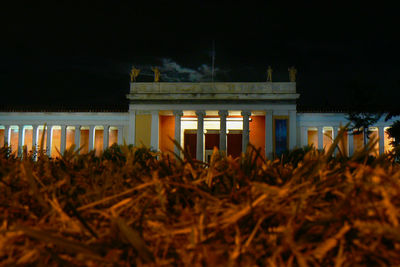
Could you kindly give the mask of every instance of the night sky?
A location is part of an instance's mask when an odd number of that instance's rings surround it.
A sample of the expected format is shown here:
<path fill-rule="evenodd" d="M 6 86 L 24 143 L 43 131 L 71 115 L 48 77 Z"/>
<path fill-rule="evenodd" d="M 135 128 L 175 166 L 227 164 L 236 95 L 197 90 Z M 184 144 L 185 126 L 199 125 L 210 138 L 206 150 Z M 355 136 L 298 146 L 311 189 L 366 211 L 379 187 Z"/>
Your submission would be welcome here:
<path fill-rule="evenodd" d="M 125 97 L 129 90 L 129 72 L 133 64 L 142 70 L 138 81 L 153 81 L 151 66 L 159 66 L 161 70 L 161 81 L 211 81 L 211 66 L 214 43 L 215 59 L 215 81 L 250 82 L 261 82 L 266 80 L 266 70 L 269 64 L 273 69 L 273 81 L 288 81 L 287 67 L 294 65 L 298 70 L 297 88 L 301 96 L 299 104 L 303 106 L 324 107 L 347 106 L 362 99 L 372 105 L 378 103 L 396 107 L 400 98 L 399 25 L 395 8 L 374 2 L 372 6 L 345 5 L 333 4 L 323 1 L 319 6 L 299 1 L 295 4 L 289 2 L 272 4 L 267 1 L 243 1 L 233 4 L 229 1 L 132 1 L 128 5 L 118 1 L 77 2 L 59 1 L 50 5 L 46 2 L 34 1 L 3 9 L 1 21 L 0 83 L 2 104 L 13 105 L 81 105 L 110 105 L 127 103 Z"/>

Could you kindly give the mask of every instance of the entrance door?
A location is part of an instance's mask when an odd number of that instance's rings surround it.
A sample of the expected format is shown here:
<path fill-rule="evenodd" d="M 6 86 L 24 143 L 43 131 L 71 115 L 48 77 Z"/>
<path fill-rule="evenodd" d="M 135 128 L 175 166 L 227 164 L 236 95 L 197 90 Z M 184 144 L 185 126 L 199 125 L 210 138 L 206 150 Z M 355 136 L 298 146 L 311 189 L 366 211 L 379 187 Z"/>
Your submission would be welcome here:
<path fill-rule="evenodd" d="M 242 130 L 236 130 L 234 131 L 229 131 L 229 133 L 227 135 L 227 155 L 231 155 L 234 158 L 238 157 L 241 155 L 242 149 Z"/>
<path fill-rule="evenodd" d="M 188 153 L 192 158 L 196 158 L 196 154 L 197 138 L 197 131 L 195 130 L 185 130 L 184 133 L 184 141 L 183 146 L 184 144 L 184 150 L 188 152 Z"/>
<path fill-rule="evenodd" d="M 219 150 L 219 130 L 207 130 L 207 132 L 205 135 L 205 160 L 206 162 L 210 162 L 214 147 L 217 147 Z"/>

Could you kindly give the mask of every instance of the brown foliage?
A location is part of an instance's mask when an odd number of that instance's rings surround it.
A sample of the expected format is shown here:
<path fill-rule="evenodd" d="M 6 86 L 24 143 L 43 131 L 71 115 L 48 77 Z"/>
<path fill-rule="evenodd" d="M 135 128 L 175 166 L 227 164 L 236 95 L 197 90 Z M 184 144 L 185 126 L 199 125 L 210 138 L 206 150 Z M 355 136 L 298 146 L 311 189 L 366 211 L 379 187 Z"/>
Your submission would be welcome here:
<path fill-rule="evenodd" d="M 69 149 L 60 159 L 52 160 L 42 154 L 36 161 L 26 155 L 23 159 L 11 158 L 3 150 L 0 154 L 0 260 L 3 265 L 101 266 L 189 266 L 317 266 L 400 265 L 400 236 L 399 219 L 400 197 L 400 167 L 382 158 L 366 165 L 360 153 L 353 159 L 333 159 L 319 151 L 311 150 L 295 165 L 278 160 L 272 161 L 261 159 L 255 149 L 239 158 L 226 157 L 215 149 L 210 164 L 190 160 L 176 159 L 144 149 L 124 146 L 115 148 L 98 157 L 91 153 L 82 156 Z M 368 158 L 368 151 L 364 151 L 364 158 Z"/>

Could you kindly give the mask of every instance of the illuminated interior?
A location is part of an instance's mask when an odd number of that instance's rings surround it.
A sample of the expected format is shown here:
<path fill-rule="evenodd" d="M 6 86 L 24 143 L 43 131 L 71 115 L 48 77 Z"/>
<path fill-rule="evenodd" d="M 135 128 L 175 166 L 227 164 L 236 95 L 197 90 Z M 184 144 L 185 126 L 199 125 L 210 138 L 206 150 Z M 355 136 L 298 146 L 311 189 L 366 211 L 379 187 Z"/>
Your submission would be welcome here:
<path fill-rule="evenodd" d="M 333 128 L 331 127 L 323 127 L 323 147 L 325 151 L 328 151 L 333 143 Z"/>
<path fill-rule="evenodd" d="M 18 151 L 19 127 L 17 126 L 10 126 L 10 137 L 9 135 L 10 141 L 11 153 L 16 156 L 17 156 Z"/>
<path fill-rule="evenodd" d="M 118 128 L 116 127 L 110 127 L 109 130 L 109 143 L 108 145 L 109 147 L 114 144 L 118 143 Z"/>
<path fill-rule="evenodd" d="M 66 129 L 66 149 L 70 149 L 71 146 L 75 144 L 75 127 L 73 126 L 68 126 Z"/>
<path fill-rule="evenodd" d="M 307 134 L 308 138 L 308 145 L 313 147 L 318 148 L 318 129 L 316 128 L 308 128 Z"/>
<path fill-rule="evenodd" d="M 24 126 L 23 137 L 23 145 L 27 147 L 26 148 L 28 152 L 32 151 L 33 147 L 32 148 L 33 142 L 33 127 L 31 126 Z"/>
<path fill-rule="evenodd" d="M 5 131 L 4 126 L 0 126 L 0 147 L 3 147 L 4 146 L 5 136 Z"/>
<path fill-rule="evenodd" d="M 53 158 L 58 158 L 60 157 L 60 153 L 63 153 L 60 151 L 61 141 L 61 126 L 53 126 L 51 130 L 51 145 L 50 156 Z"/>
<path fill-rule="evenodd" d="M 43 131 L 44 127 L 42 126 L 38 126 L 37 139 L 38 137 L 37 142 L 37 146 L 38 152 L 41 148 L 41 145 L 40 147 L 42 140 L 42 138 L 44 138 L 43 143 L 43 149 L 46 149 L 47 139 L 47 131 Z"/>
<path fill-rule="evenodd" d="M 375 141 L 373 140 L 377 141 L 370 154 L 371 155 L 375 156 L 379 156 L 379 144 L 378 140 L 379 136 L 378 129 L 377 127 L 370 127 L 369 130 L 372 133 L 370 133 L 368 142 Z"/>
<path fill-rule="evenodd" d="M 349 132 L 345 131 L 342 139 L 340 140 L 339 141 L 338 145 L 341 152 L 345 154 L 343 155 L 349 156 L 348 138 L 348 133 Z"/>
<path fill-rule="evenodd" d="M 353 134 L 353 143 L 355 153 L 357 151 L 358 151 L 362 150 L 364 145 L 364 137 L 362 133 L 363 132 L 361 132 L 357 134 Z"/>
<path fill-rule="evenodd" d="M 241 133 L 243 129 L 243 120 L 241 116 L 228 116 L 226 120 L 227 138 L 227 154 L 235 157 L 236 156 L 240 155 L 241 149 Z M 197 129 L 197 117 L 191 116 L 192 114 L 188 116 L 183 116 L 181 119 L 181 143 L 183 148 L 190 150 L 190 154 L 195 154 L 191 156 L 196 157 Z M 219 143 L 220 117 L 210 117 L 204 117 L 204 129 L 205 135 L 203 136 L 203 140 L 205 149 L 204 153 L 205 159 L 208 159 L 213 149 L 209 144 L 217 138 Z"/>
<path fill-rule="evenodd" d="M 80 130 L 80 145 L 81 151 L 80 149 L 80 154 L 85 154 L 89 152 L 89 127 L 83 126 L 82 126 Z"/>
<path fill-rule="evenodd" d="M 391 145 L 391 142 L 395 141 L 394 140 L 394 139 L 390 137 L 388 133 L 385 131 L 391 127 L 385 127 L 384 130 L 384 152 L 387 153 L 391 152 L 393 149 L 393 145 Z"/>
<path fill-rule="evenodd" d="M 99 157 L 103 150 L 104 127 L 102 126 L 96 126 L 94 130 L 94 143 L 95 155 Z"/>

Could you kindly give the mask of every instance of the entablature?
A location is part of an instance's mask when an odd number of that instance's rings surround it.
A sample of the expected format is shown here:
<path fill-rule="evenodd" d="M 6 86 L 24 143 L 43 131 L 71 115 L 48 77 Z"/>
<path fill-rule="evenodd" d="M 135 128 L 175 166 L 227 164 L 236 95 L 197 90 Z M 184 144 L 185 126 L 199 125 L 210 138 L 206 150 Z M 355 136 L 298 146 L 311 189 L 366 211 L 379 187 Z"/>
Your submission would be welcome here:
<path fill-rule="evenodd" d="M 197 83 L 167 83 L 163 82 L 141 83 L 136 83 L 131 83 L 130 92 L 127 96 L 128 99 L 133 100 L 160 100 L 164 101 L 177 100 L 215 100 L 213 101 L 223 100 L 295 100 L 299 98 L 299 94 L 296 93 L 296 83 L 294 82 L 275 83 L 271 82 L 259 82 L 243 83 L 239 82 L 235 83 L 221 82 L 209 83 L 211 82 Z"/>

